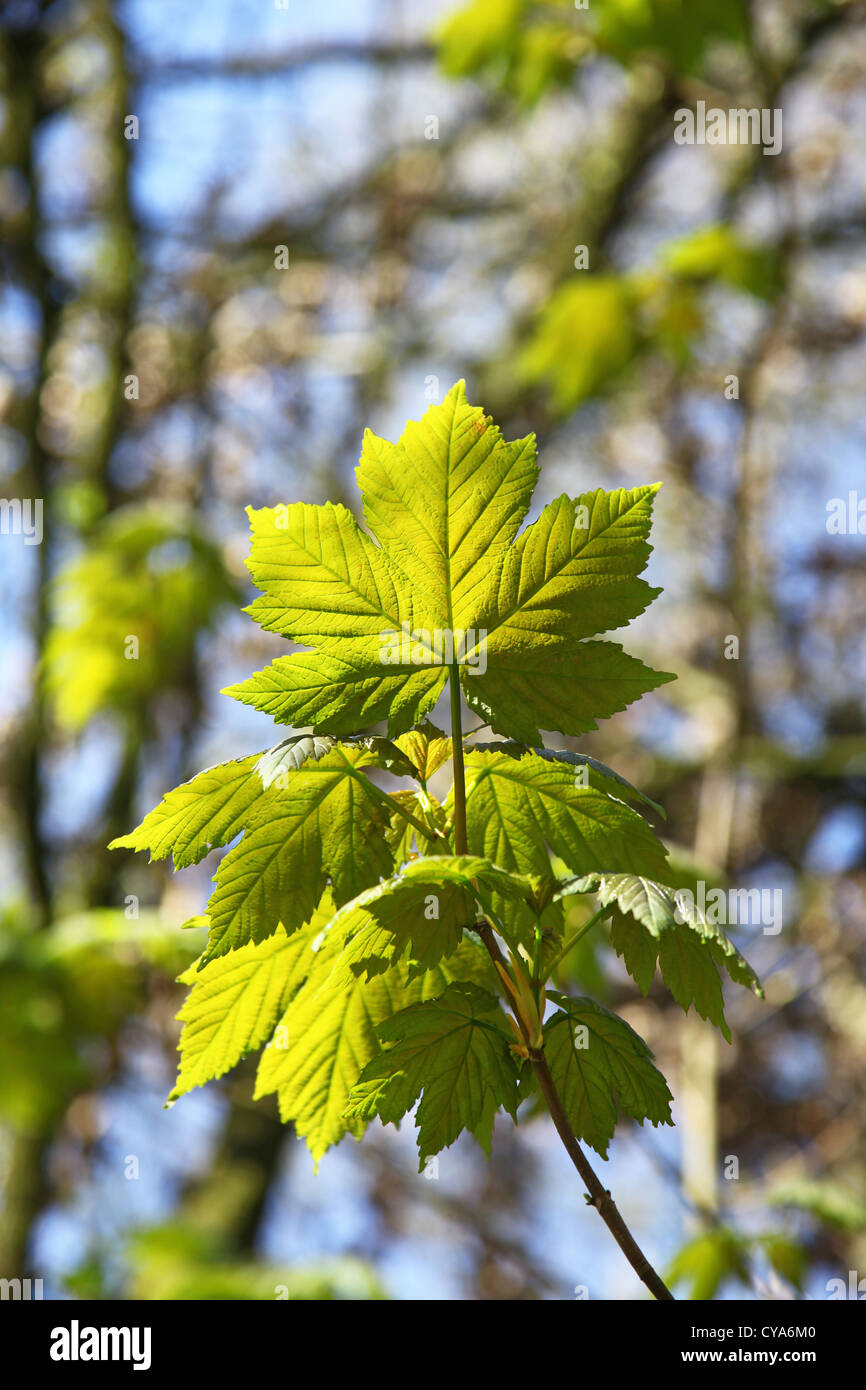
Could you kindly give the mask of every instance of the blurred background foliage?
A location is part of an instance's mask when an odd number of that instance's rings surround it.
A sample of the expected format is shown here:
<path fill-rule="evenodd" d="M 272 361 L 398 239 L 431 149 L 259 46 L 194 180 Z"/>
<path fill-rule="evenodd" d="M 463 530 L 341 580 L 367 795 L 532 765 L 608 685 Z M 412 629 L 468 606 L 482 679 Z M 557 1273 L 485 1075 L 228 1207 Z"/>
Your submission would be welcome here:
<path fill-rule="evenodd" d="M 217 694 L 281 649 L 245 617 L 246 504 L 354 499 L 351 480 L 364 426 L 392 435 L 461 376 L 509 436 L 537 430 L 544 464 L 538 498 L 662 479 L 650 579 L 667 589 L 630 642 L 681 679 L 572 746 L 605 759 L 662 804 L 684 879 L 781 892 L 784 924 L 777 936 L 743 921 L 732 932 L 765 981 L 768 1001 L 731 997 L 729 1047 L 655 987 L 644 1001 L 599 933 L 564 962 L 565 977 L 624 1013 L 651 1044 L 677 1098 L 674 1131 L 619 1130 L 605 1175 L 635 1233 L 683 1297 L 820 1297 L 866 1264 L 866 806 L 864 535 L 828 531 L 827 502 L 865 487 L 863 382 L 866 377 L 866 10 L 851 0 L 475 0 L 467 5 L 374 0 L 217 0 L 201 8 L 167 0 L 6 0 L 0 38 L 0 466 L 4 496 L 44 499 L 43 544 L 2 534 L 3 644 L 0 972 L 0 1275 L 44 1277 L 49 1296 L 96 1298 L 559 1298 L 637 1295 L 544 1121 L 500 1127 L 489 1166 L 463 1140 L 419 1179 L 408 1131 L 372 1130 L 360 1149 L 349 1138 L 313 1178 L 307 1155 L 266 1104 L 253 1106 L 246 1068 L 169 1110 L 182 970 L 200 950 L 201 931 L 177 929 L 202 908 L 211 866 L 178 876 L 104 850 L 167 788 L 202 767 L 271 743 L 269 722 Z M 768 157 L 758 145 L 677 146 L 674 113 L 697 103 L 783 111 L 783 151 Z"/>

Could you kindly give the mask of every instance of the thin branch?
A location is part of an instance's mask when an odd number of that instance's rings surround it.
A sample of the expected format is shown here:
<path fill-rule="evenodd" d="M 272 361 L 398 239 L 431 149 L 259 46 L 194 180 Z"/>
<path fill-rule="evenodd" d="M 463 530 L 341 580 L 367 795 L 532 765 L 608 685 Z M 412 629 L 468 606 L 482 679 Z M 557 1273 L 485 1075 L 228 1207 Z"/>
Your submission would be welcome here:
<path fill-rule="evenodd" d="M 320 64 L 375 64 L 430 63 L 435 53 L 432 45 L 424 41 L 401 43 L 388 41 L 356 42 L 339 40 L 293 45 L 282 50 L 253 56 L 241 53 L 221 59 L 179 59 L 162 63 L 141 63 L 136 65 L 135 79 L 156 85 L 193 79 L 217 79 L 283 76 Z"/>
<path fill-rule="evenodd" d="M 525 1043 L 527 1053 L 557 1131 L 569 1156 L 587 1188 L 587 1202 L 596 1208 L 631 1266 L 652 1294 L 659 1300 L 672 1301 L 673 1295 L 644 1255 L 619 1212 L 609 1191 L 604 1187 L 583 1153 L 572 1131 L 561 1099 L 541 1048 L 534 1046 L 520 1013 L 515 1009 L 514 1014 Z M 455 666 L 450 673 L 451 732 L 454 774 L 454 822 L 455 844 L 458 855 L 467 853 L 466 807 L 459 677 Z M 486 922 L 478 927 L 478 933 L 493 962 L 510 977 L 508 963 L 498 946 L 492 927 Z"/>

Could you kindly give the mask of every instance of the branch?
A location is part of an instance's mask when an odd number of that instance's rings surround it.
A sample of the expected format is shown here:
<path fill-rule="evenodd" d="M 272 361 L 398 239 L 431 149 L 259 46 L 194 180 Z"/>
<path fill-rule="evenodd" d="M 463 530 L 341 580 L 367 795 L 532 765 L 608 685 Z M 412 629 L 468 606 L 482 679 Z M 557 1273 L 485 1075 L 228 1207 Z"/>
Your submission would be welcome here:
<path fill-rule="evenodd" d="M 610 1192 L 603 1186 L 580 1147 L 573 1133 L 542 1049 L 534 1046 L 520 1013 L 515 1010 L 514 1015 L 526 1045 L 527 1052 L 555 1127 L 569 1156 L 588 1190 L 587 1201 L 597 1210 L 637 1275 L 657 1300 L 672 1301 L 673 1295 L 642 1252 L 618 1210 Z M 454 813 L 455 847 L 458 854 L 467 854 L 465 786 L 459 679 L 456 666 L 450 675 L 452 753 L 454 772 Z M 476 929 L 493 962 L 508 974 L 508 963 L 499 948 L 492 927 L 486 922 Z"/>
<path fill-rule="evenodd" d="M 281 51 L 252 56 L 242 54 L 214 60 L 205 58 L 180 59 L 156 64 L 144 63 L 137 66 L 134 74 L 137 80 L 155 84 L 205 78 L 236 78 L 283 76 L 314 65 L 330 63 L 372 63 L 385 64 L 430 62 L 434 54 L 434 46 L 424 41 L 397 43 L 387 41 L 357 42 L 337 40 L 293 45 Z"/>

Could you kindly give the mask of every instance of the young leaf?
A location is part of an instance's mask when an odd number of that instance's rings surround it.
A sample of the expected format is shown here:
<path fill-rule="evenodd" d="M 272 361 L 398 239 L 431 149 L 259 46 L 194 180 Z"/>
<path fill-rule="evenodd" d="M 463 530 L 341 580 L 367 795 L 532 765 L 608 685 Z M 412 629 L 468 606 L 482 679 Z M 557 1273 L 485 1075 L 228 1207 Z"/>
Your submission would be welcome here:
<path fill-rule="evenodd" d="M 395 808 L 392 815 L 387 840 L 393 854 L 395 864 L 398 868 L 407 862 L 416 853 L 423 855 L 434 855 L 445 852 L 450 847 L 450 828 L 445 810 L 435 798 L 423 791 L 402 790 L 389 794 Z M 428 828 L 424 835 L 417 827 L 417 821 Z M 414 824 L 407 819 L 407 813 L 413 817 Z"/>
<path fill-rule="evenodd" d="M 224 845 L 243 829 L 248 812 L 263 793 L 262 779 L 254 771 L 262 754 L 255 754 L 209 768 L 167 794 L 134 831 L 111 841 L 109 849 L 150 850 L 151 860 L 161 860 L 171 853 L 176 870 L 198 862 L 215 847 Z"/>
<path fill-rule="evenodd" d="M 487 614 L 485 623 L 492 648 L 498 652 L 566 641 L 570 643 L 623 626 L 646 609 L 659 592 L 639 578 L 652 551 L 647 541 L 657 484 L 629 490 L 617 489 L 608 493 L 599 488 L 573 499 L 563 495 L 548 505 L 508 550 L 494 608 Z"/>
<path fill-rule="evenodd" d="M 212 928 L 204 961 L 211 960 L 249 941 L 261 941 L 281 923 L 289 934 L 303 924 L 314 911 L 329 878 L 337 905 L 353 897 L 368 883 L 391 871 L 392 859 L 385 837 L 389 827 L 386 807 L 361 769 L 386 765 L 392 755 L 375 739 L 334 745 L 323 757 L 308 760 L 286 779 L 285 788 L 274 784 L 255 802 L 241 841 L 221 860 L 208 908 Z"/>
<path fill-rule="evenodd" d="M 341 505 L 296 503 L 278 508 L 247 509 L 251 527 L 251 552 L 246 565 L 262 595 L 246 610 L 265 628 L 307 646 L 327 645 L 335 639 L 377 636 L 384 628 L 400 628 L 401 622 L 413 618 L 404 579 L 396 573 L 383 551 L 362 531 L 348 509 Z"/>
<path fill-rule="evenodd" d="M 342 1115 L 349 1093 L 367 1062 L 380 1051 L 375 1028 L 416 996 L 420 986 L 409 987 L 402 971 L 390 971 L 370 981 L 354 980 L 351 985 L 335 985 L 328 980 L 333 961 L 326 955 L 314 963 L 304 984 L 281 1017 L 274 1041 L 264 1051 L 258 1068 L 254 1099 L 276 1092 L 282 1121 L 293 1123 L 298 1134 L 305 1138 L 315 1162 L 350 1129 L 359 1138 L 365 1125 L 356 1118 L 347 1122 Z"/>
<path fill-rule="evenodd" d="M 472 928 L 480 911 L 475 903 L 488 904 L 493 895 L 525 901 L 532 891 L 529 884 L 482 858 L 469 856 L 416 858 L 405 865 L 398 874 L 366 891 L 340 909 L 326 930 L 343 943 L 336 971 L 336 980 L 349 982 L 353 976 L 365 973 L 369 979 L 392 966 L 408 949 L 415 969 L 430 969 L 459 946 L 465 928 Z"/>
<path fill-rule="evenodd" d="M 581 639 L 621 626 L 646 608 L 657 592 L 638 577 L 646 565 L 653 487 L 588 493 L 575 500 L 562 497 L 519 535 L 537 476 L 533 438 L 507 443 L 483 411 L 467 403 L 462 381 L 393 445 L 367 432 L 357 477 L 372 538 L 365 536 L 345 509 L 301 504 L 251 513 L 253 536 L 251 570 L 264 595 L 250 609 L 265 626 L 317 649 L 284 657 L 226 692 L 284 723 L 342 735 L 387 717 L 392 737 L 420 723 L 443 691 L 449 665 L 457 665 L 466 698 L 494 729 L 536 744 L 543 726 L 579 733 L 672 676 L 651 671 L 610 642 L 583 643 Z"/>
<path fill-rule="evenodd" d="M 622 912 L 632 914 L 635 924 L 620 916 L 613 919 L 611 935 L 612 944 L 645 995 L 649 989 L 657 960 L 670 992 L 685 1011 L 693 1004 L 700 1015 L 717 1025 L 729 1042 L 732 1038 L 725 1019 L 721 985 L 716 966 L 723 966 L 733 980 L 763 996 L 756 974 L 724 932 L 717 926 L 708 922 L 695 904 L 679 903 L 672 891 L 663 884 L 629 874 L 591 875 L 582 882 L 582 892 L 591 886 L 604 906 L 615 902 Z"/>
<path fill-rule="evenodd" d="M 359 978 L 337 984 L 332 972 L 339 941 L 305 935 L 308 964 L 305 980 L 280 1018 L 273 1040 L 263 1052 L 256 1079 L 255 1099 L 276 1091 L 282 1121 L 293 1123 L 298 1134 L 304 1137 L 316 1163 L 347 1131 L 359 1138 L 368 1122 L 358 1114 L 343 1115 L 349 1094 L 368 1062 L 380 1053 L 376 1027 L 404 1007 L 440 995 L 454 978 L 446 965 L 410 980 L 402 967 L 395 968 L 367 982 Z M 491 969 L 478 944 L 467 939 L 453 960 L 453 968 L 463 979 L 489 981 Z"/>
<path fill-rule="evenodd" d="M 506 444 L 499 430 L 479 407 L 468 405 L 462 380 L 450 390 L 440 406 L 431 407 L 421 421 L 410 421 L 397 445 L 366 432 L 357 476 L 367 525 L 404 575 L 411 591 L 417 596 L 415 624 L 427 630 L 473 628 L 527 512 L 538 475 L 534 436 Z"/>
<path fill-rule="evenodd" d="M 496 732 L 504 733 L 530 744 L 541 744 L 540 729 L 552 729 L 573 736 L 598 728 L 596 720 L 625 709 L 629 704 L 660 685 L 675 679 L 673 675 L 652 670 L 613 642 L 580 642 L 572 647 L 539 645 L 501 651 L 492 637 L 488 640 L 486 673 L 470 676 L 462 683 L 467 703 Z"/>
<path fill-rule="evenodd" d="M 366 1066 L 349 1099 L 347 1118 L 367 1121 L 377 1114 L 383 1123 L 398 1122 L 421 1096 L 416 1118 L 421 1171 L 427 1158 L 453 1143 L 463 1128 L 470 1129 L 488 1156 L 495 1112 L 501 1107 L 514 1116 L 517 1105 L 517 1068 L 510 1050 L 510 1040 L 497 999 L 473 984 L 452 984 L 439 998 L 404 1009 L 377 1030 L 386 1049 Z"/>
<path fill-rule="evenodd" d="M 430 777 L 452 757 L 452 740 L 428 720 L 417 728 L 400 736 L 395 742 L 411 761 L 418 778 L 425 787 Z"/>
<path fill-rule="evenodd" d="M 192 987 L 177 1018 L 184 1024 L 179 1045 L 180 1067 L 177 1082 L 168 1102 L 172 1103 L 188 1091 L 228 1072 L 246 1053 L 264 1046 L 291 997 L 306 976 L 314 959 L 309 946 L 331 918 L 334 908 L 327 892 L 307 925 L 290 936 L 280 929 L 260 943 L 250 942 L 233 953 L 211 961 L 199 972 L 194 964 L 179 979 Z"/>
<path fill-rule="evenodd" d="M 383 664 L 383 647 L 378 638 L 355 647 L 342 643 L 339 655 L 329 649 L 316 652 L 301 652 L 278 658 L 270 666 L 237 685 L 224 689 L 224 693 L 271 716 L 278 723 L 297 727 L 306 725 L 338 735 L 348 734 L 386 719 L 392 736 L 418 723 L 437 701 L 447 681 L 447 669 L 440 665 Z"/>
<path fill-rule="evenodd" d="M 665 811 L 661 806 L 604 763 L 587 755 L 566 750 L 532 746 L 512 740 L 467 744 L 465 752 L 496 753 L 519 759 L 530 753 L 549 762 L 562 764 L 586 770 L 587 785 L 620 797 L 624 796 L 649 806 L 665 819 Z"/>
<path fill-rule="evenodd" d="M 625 1021 L 588 998 L 572 998 L 548 990 L 548 994 L 561 1008 L 544 1025 L 545 1056 L 575 1135 L 589 1143 L 604 1159 L 615 1128 L 618 1108 L 642 1124 L 648 1118 L 654 1126 L 673 1123 L 670 1114 L 671 1095 L 664 1077 L 652 1063 L 652 1053 L 636 1032 Z"/>
<path fill-rule="evenodd" d="M 575 874 L 603 869 L 665 875 L 665 851 L 645 821 L 624 803 L 590 786 L 575 785 L 575 774 L 566 764 L 552 763 L 531 751 L 518 758 L 503 753 L 472 751 L 466 757 L 467 831 L 469 850 L 518 873 L 545 874 L 549 872 L 548 846 Z"/>

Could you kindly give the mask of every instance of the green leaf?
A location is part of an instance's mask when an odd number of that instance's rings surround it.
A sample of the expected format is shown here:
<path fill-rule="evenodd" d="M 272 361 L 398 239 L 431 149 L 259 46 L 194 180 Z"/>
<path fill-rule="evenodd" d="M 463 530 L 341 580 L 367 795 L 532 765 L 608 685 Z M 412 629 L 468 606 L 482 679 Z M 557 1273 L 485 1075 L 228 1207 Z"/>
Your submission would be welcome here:
<path fill-rule="evenodd" d="M 226 605 L 239 601 L 239 589 L 226 572 L 219 546 L 197 525 L 192 513 L 162 497 L 157 501 L 122 505 L 89 529 L 87 546 L 62 568 L 50 587 L 52 619 L 41 664 L 54 719 L 66 731 L 77 734 L 96 715 L 111 710 L 125 717 L 136 716 L 154 695 L 187 690 L 190 652 L 197 636 L 213 626 Z M 134 655 L 129 648 L 132 635 L 138 642 Z"/>
<path fill-rule="evenodd" d="M 507 554 L 495 603 L 486 616 L 489 652 L 557 643 L 558 639 L 575 641 L 620 627 L 644 611 L 660 592 L 639 578 L 653 549 L 648 544 L 653 501 L 660 484 L 631 489 L 593 490 L 573 499 L 563 495 L 545 507 L 538 519 L 525 529 Z"/>
<path fill-rule="evenodd" d="M 732 1278 L 744 1284 L 750 1283 L 748 1255 L 745 1241 L 729 1228 L 719 1227 L 699 1235 L 680 1250 L 667 1271 L 666 1280 L 670 1285 L 688 1281 L 691 1285 L 689 1296 L 691 1300 L 708 1301 L 714 1299 L 724 1283 Z"/>
<path fill-rule="evenodd" d="M 399 874 L 367 890 L 341 908 L 328 926 L 327 933 L 342 940 L 342 950 L 335 970 L 337 982 L 347 982 L 361 973 L 370 978 L 385 971 L 409 950 L 412 971 L 431 968 L 458 948 L 465 929 L 473 927 L 479 913 L 478 902 L 488 911 L 493 895 L 525 901 L 531 894 L 531 885 L 483 858 L 470 856 L 416 858 L 405 865 Z"/>
<path fill-rule="evenodd" d="M 181 1061 L 177 1083 L 168 1100 L 171 1104 L 188 1091 L 228 1072 L 246 1053 L 264 1046 L 293 994 L 306 976 L 314 959 L 309 946 L 333 915 L 333 903 L 327 893 L 306 926 L 289 936 L 281 928 L 262 942 L 251 942 L 230 954 L 208 962 L 200 971 L 195 964 L 178 978 L 192 987 L 177 1018 L 184 1024 L 179 1045 Z"/>
<path fill-rule="evenodd" d="M 367 1063 L 380 1052 L 376 1028 L 404 1006 L 440 995 L 454 977 L 445 965 L 410 980 L 400 967 L 368 981 L 359 978 L 338 984 L 332 974 L 339 942 L 320 933 L 306 947 L 311 961 L 305 981 L 283 1013 L 273 1039 L 263 1053 L 257 1073 L 255 1099 L 276 1092 L 282 1121 L 293 1123 L 299 1135 L 304 1137 L 316 1162 L 349 1131 L 359 1138 L 368 1122 L 358 1114 L 344 1115 L 347 1099 Z M 465 941 L 452 965 L 466 979 L 489 980 L 489 965 L 478 942 Z"/>
<path fill-rule="evenodd" d="M 600 46 L 621 62 L 630 64 L 642 55 L 657 54 L 670 65 L 676 73 L 689 75 L 702 71 L 702 62 L 708 47 L 723 40 L 747 43 L 749 35 L 749 15 L 746 0 L 729 0 L 724 6 L 709 0 L 638 0 L 604 0 L 603 4 L 592 7 Z"/>
<path fill-rule="evenodd" d="M 462 683 L 468 705 L 496 732 L 508 733 L 530 744 L 541 744 L 540 729 L 557 730 L 573 737 L 598 727 L 596 720 L 620 711 L 649 691 L 676 678 L 671 674 L 653 670 L 612 642 L 579 642 L 574 648 L 542 646 L 497 652 L 494 647 L 488 649 L 489 668 L 482 674 L 467 676 Z"/>
<path fill-rule="evenodd" d="M 280 657 L 269 667 L 224 692 L 283 723 L 341 736 L 386 719 L 393 738 L 421 723 L 443 691 L 449 666 L 458 666 L 466 698 L 496 730 L 537 744 L 541 727 L 581 733 L 672 676 L 652 671 L 614 644 L 581 640 L 623 625 L 644 610 L 658 592 L 639 577 L 651 552 L 647 542 L 655 487 L 588 492 L 576 500 L 561 496 L 519 535 L 538 475 L 532 438 L 508 443 L 481 409 L 467 404 L 462 381 L 418 421 L 410 421 L 397 445 L 367 433 L 357 476 L 372 539 L 360 530 L 346 509 L 300 504 L 253 513 L 252 572 L 264 595 L 250 609 L 269 628 L 317 648 Z M 437 766 L 446 758 L 444 737 L 432 730 Z M 414 757 L 426 756 L 417 740 Z"/>
<path fill-rule="evenodd" d="M 278 723 L 296 727 L 309 725 L 316 731 L 347 734 L 387 719 L 392 737 L 418 723 L 435 704 L 445 686 L 448 671 L 442 666 L 383 664 L 381 642 L 377 639 L 350 650 L 349 642 L 341 644 L 340 656 L 329 651 L 301 652 L 278 658 L 268 667 L 239 684 L 224 689 L 223 693 L 270 716 Z"/>
<path fill-rule="evenodd" d="M 639 341 L 634 298 L 627 277 L 613 274 L 589 274 L 582 272 L 565 280 L 546 301 L 533 333 L 518 359 L 518 369 L 523 379 L 530 383 L 545 382 L 551 387 L 553 408 L 561 415 L 571 411 L 604 388 L 628 366 L 638 349 Z"/>
<path fill-rule="evenodd" d="M 663 267 L 681 279 L 718 279 L 762 298 L 772 299 L 779 286 L 779 258 L 776 249 L 746 244 L 729 225 L 712 223 L 667 243 L 663 249 L 661 260 Z"/>
<path fill-rule="evenodd" d="M 594 889 L 603 905 L 613 903 L 636 919 L 639 927 L 620 917 L 612 922 L 612 944 L 645 995 L 649 989 L 657 960 L 666 984 L 679 1005 L 686 1011 L 693 1004 L 700 1015 L 717 1025 L 729 1042 L 732 1036 L 725 1020 L 721 985 L 716 966 L 723 966 L 733 980 L 763 996 L 757 976 L 726 934 L 716 925 L 708 922 L 694 901 L 681 901 L 667 886 L 638 876 L 617 874 L 600 876 Z"/>
<path fill-rule="evenodd" d="M 423 785 L 452 757 L 452 746 L 451 739 L 429 721 L 425 721 L 421 726 L 402 735 L 395 741 L 400 750 L 409 758 L 415 770 L 415 774 Z"/>
<path fill-rule="evenodd" d="M 759 1238 L 759 1243 L 765 1251 L 772 1269 L 791 1284 L 798 1292 L 803 1293 L 806 1275 L 809 1263 L 808 1251 L 801 1243 L 781 1233 L 771 1233 Z"/>
<path fill-rule="evenodd" d="M 355 980 L 350 986 L 327 984 L 332 961 L 326 956 L 314 966 L 306 982 L 281 1017 L 274 1042 L 265 1049 L 258 1067 L 254 1099 L 276 1092 L 282 1121 L 293 1123 L 298 1134 L 305 1138 L 315 1162 L 349 1130 L 359 1138 L 365 1126 L 357 1120 L 345 1121 L 343 1113 L 349 1093 L 367 1062 L 379 1052 L 376 1027 L 414 997 L 401 972 L 391 971 L 371 981 Z"/>
<path fill-rule="evenodd" d="M 310 758 L 317 762 L 328 754 L 337 744 L 337 740 L 329 736 L 300 735 L 288 738 L 270 749 L 259 758 L 256 768 L 264 787 L 268 788 L 275 784 L 285 785 L 290 774 L 298 770 Z M 367 747 L 377 746 L 377 750 L 392 749 L 395 757 L 399 757 L 399 751 L 386 740 L 362 740 Z"/>
<path fill-rule="evenodd" d="M 544 1025 L 544 1054 L 574 1133 L 606 1158 L 608 1145 L 614 1133 L 618 1108 L 642 1124 L 646 1118 L 654 1125 L 673 1123 L 670 1113 L 671 1096 L 664 1078 L 652 1062 L 652 1053 L 636 1032 L 625 1021 L 589 998 L 572 998 L 549 990 L 547 995 L 561 1007 Z"/>
<path fill-rule="evenodd" d="M 351 513 L 342 505 L 296 503 L 275 508 L 247 509 L 251 525 L 251 551 L 247 564 L 254 582 L 263 593 L 247 610 L 265 629 L 276 632 L 306 646 L 317 646 L 345 638 L 376 637 L 386 628 L 397 628 L 412 616 L 404 582 L 381 549 L 360 528 Z"/>
<path fill-rule="evenodd" d="M 575 774 L 567 764 L 554 763 L 532 752 L 518 758 L 500 752 L 470 752 L 466 759 L 467 832 L 470 852 L 483 856 L 508 870 L 523 874 L 550 874 L 549 850 L 564 861 L 575 874 L 605 869 L 665 874 L 665 850 L 642 818 L 624 803 L 591 786 L 575 785 Z"/>
<path fill-rule="evenodd" d="M 663 807 L 636 788 L 626 779 L 602 762 L 587 755 L 566 750 L 527 745 L 513 740 L 466 744 L 464 752 L 496 753 L 519 759 L 529 753 L 548 761 L 578 768 L 585 768 L 587 784 L 614 795 L 625 796 L 649 806 L 665 819 L 666 815 Z"/>
<path fill-rule="evenodd" d="M 249 824 L 256 804 L 271 786 L 288 786 L 288 778 L 309 759 L 318 762 L 337 746 L 335 739 L 302 735 L 290 738 L 264 752 L 214 766 L 169 792 L 135 830 L 112 841 L 108 848 L 150 849 L 151 860 L 161 860 L 171 853 L 176 870 L 201 861 L 213 848 L 225 845 Z M 355 745 L 374 755 L 374 765 L 401 775 L 412 775 L 412 766 L 398 748 L 384 739 L 354 740 Z"/>
<path fill-rule="evenodd" d="M 464 1128 L 470 1130 L 489 1156 L 495 1112 L 501 1107 L 514 1116 L 517 1105 L 517 1070 L 500 1006 L 494 995 L 472 984 L 452 984 L 439 998 L 404 1009 L 377 1030 L 386 1049 L 366 1066 L 350 1097 L 346 1116 L 367 1121 L 377 1114 L 383 1123 L 398 1123 L 421 1096 L 416 1118 L 420 1164 L 421 1171 L 427 1158 L 453 1143 Z"/>
<path fill-rule="evenodd" d="M 134 831 L 111 841 L 109 849 L 127 848 L 138 851 L 148 849 L 152 860 L 161 860 L 171 853 L 176 870 L 198 862 L 215 847 L 225 845 L 243 829 L 250 809 L 263 794 L 262 779 L 255 772 L 258 761 L 266 754 L 255 754 L 248 757 L 217 765 L 200 773 L 192 779 L 169 792 Z"/>
<path fill-rule="evenodd" d="M 808 1212 L 826 1224 L 839 1230 L 855 1233 L 866 1231 L 866 1192 L 859 1192 L 841 1183 L 829 1180 L 801 1179 L 777 1187 L 770 1194 L 769 1201 L 772 1206 L 789 1206 Z"/>
<path fill-rule="evenodd" d="M 390 819 L 377 788 L 364 776 L 362 768 L 382 766 L 391 756 L 376 739 L 350 743 L 336 744 L 319 759 L 308 758 L 298 770 L 285 776 L 285 787 L 275 784 L 262 793 L 249 815 L 242 840 L 221 861 L 208 907 L 211 926 L 205 962 L 251 941 L 261 941 L 282 924 L 289 934 L 309 920 L 329 879 L 338 906 L 354 896 L 367 884 L 392 870 L 392 857 L 386 839 Z"/>
<path fill-rule="evenodd" d="M 450 390 L 440 406 L 431 407 L 420 422 L 409 421 L 397 445 L 366 432 L 357 476 L 367 524 L 404 575 L 415 598 L 414 622 L 423 629 L 471 629 L 527 511 L 538 475 L 533 435 L 507 444 L 483 409 L 468 404 L 462 380 Z"/>
<path fill-rule="evenodd" d="M 309 650 L 291 651 L 228 693 L 300 731 L 262 753 L 217 766 L 169 793 L 137 829 L 113 842 L 187 865 L 226 845 L 206 914 L 189 920 L 210 930 L 182 1015 L 181 1073 L 175 1095 L 229 1069 L 279 1024 L 260 1066 L 256 1094 L 277 1091 L 283 1116 L 296 1124 L 317 1157 L 349 1127 L 358 1134 L 369 1111 L 385 1114 L 420 1092 L 421 1156 L 468 1125 L 486 1145 L 496 1106 L 515 1104 L 516 1064 L 493 995 L 500 983 L 474 929 L 481 913 L 521 952 L 541 925 L 542 963 L 557 953 L 565 921 L 558 875 L 642 874 L 666 878 L 665 851 L 641 817 L 620 798 L 642 799 L 627 782 L 595 759 L 513 744 L 466 750 L 469 853 L 453 855 L 453 820 L 426 787 L 452 755 L 451 740 L 426 718 L 452 675 L 493 730 L 537 746 L 542 728 L 578 733 L 672 677 L 652 671 L 608 641 L 590 640 L 637 617 L 658 593 L 643 580 L 655 486 L 558 498 L 523 530 L 538 472 L 533 437 L 507 442 L 483 410 L 468 403 L 462 381 L 391 444 L 367 431 L 358 473 L 367 530 L 343 506 L 296 504 L 249 511 L 252 537 L 249 569 L 260 592 L 248 611 L 266 628 Z M 685 933 L 690 949 L 723 956 L 732 974 L 747 969 L 725 937 L 695 922 Z M 557 59 L 559 35 L 541 25 L 526 73 L 530 87 Z M 390 1061 L 344 1117 L 347 1097 L 367 1064 L 380 1057 L 376 1028 L 384 1023 Z M 368 772 L 413 779 L 413 787 L 386 794 Z M 456 1081 L 445 1066 L 459 1036 L 464 1046 Z M 386 719 L 391 739 L 361 736 L 363 729 Z M 663 967 L 669 932 L 655 946 Z M 412 1060 L 392 1075 L 402 1049 Z"/>
<path fill-rule="evenodd" d="M 396 866 L 401 866 L 417 853 L 423 855 L 436 855 L 445 852 L 450 843 L 450 828 L 445 810 L 437 800 L 425 791 L 402 790 L 389 794 L 395 808 L 387 838 Z M 407 813 L 429 829 L 425 835 L 414 825 L 408 821 L 403 813 Z"/>

